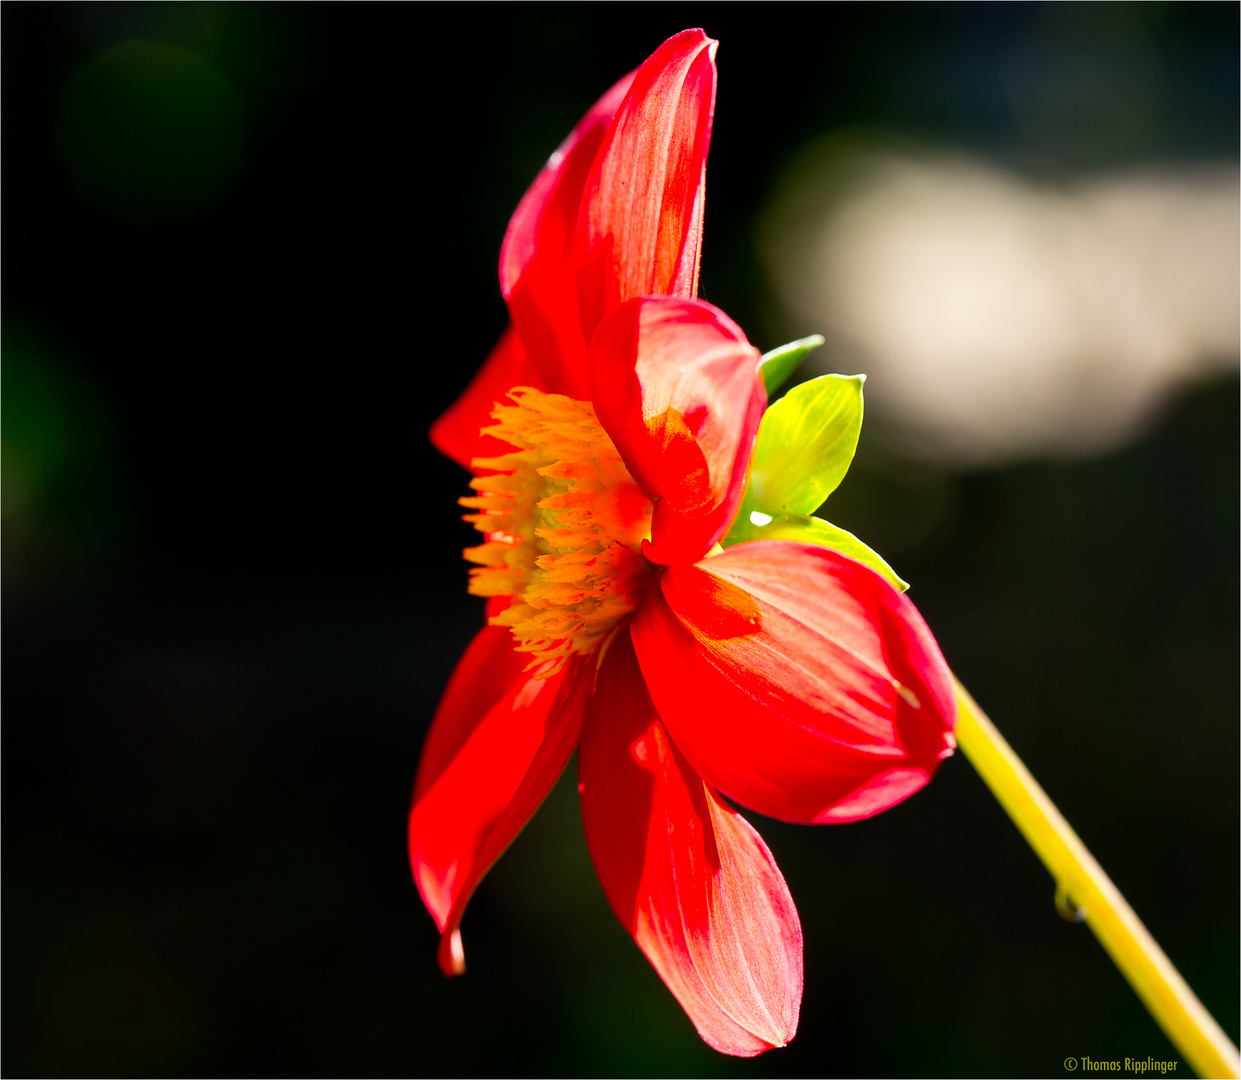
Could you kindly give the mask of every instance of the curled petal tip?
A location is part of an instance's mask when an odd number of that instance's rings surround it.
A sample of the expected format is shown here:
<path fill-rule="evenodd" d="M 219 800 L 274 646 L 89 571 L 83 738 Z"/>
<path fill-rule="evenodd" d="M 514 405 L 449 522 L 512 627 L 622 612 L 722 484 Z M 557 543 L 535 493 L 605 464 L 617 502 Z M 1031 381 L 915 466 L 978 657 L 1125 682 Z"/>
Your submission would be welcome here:
<path fill-rule="evenodd" d="M 438 953 L 440 969 L 448 976 L 464 972 L 464 955 L 457 927 L 475 887 L 541 803 L 572 754 L 580 726 L 584 680 L 567 680 L 561 675 L 539 681 L 524 675 L 525 655 L 515 651 L 507 628 L 487 625 L 476 636 L 454 672 L 431 727 L 419 768 L 409 826 L 409 860 L 420 892 L 442 935 Z"/>
<path fill-rule="evenodd" d="M 668 40 L 672 42 L 685 38 L 697 35 L 700 41 L 707 43 L 712 49 L 716 48 L 719 44 L 718 40 L 707 35 L 704 29 L 700 27 L 688 28 Z"/>
<path fill-rule="evenodd" d="M 462 937 L 459 928 L 455 928 L 442 936 L 437 958 L 441 969 L 446 977 L 460 976 L 466 971 Z"/>

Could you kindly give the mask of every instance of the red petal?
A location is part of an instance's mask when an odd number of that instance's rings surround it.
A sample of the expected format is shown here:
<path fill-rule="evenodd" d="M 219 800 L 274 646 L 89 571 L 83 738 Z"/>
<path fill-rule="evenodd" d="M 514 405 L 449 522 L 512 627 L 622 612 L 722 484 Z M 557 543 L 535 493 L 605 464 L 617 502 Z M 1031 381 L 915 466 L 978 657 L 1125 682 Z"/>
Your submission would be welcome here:
<path fill-rule="evenodd" d="M 584 185 L 607 129 L 633 83 L 636 72 L 630 72 L 610 88 L 587 113 L 551 156 L 521 200 L 509 223 L 500 256 L 500 283 L 504 298 L 510 297 L 531 258 L 540 250 L 549 251 L 565 260 L 571 251 Z"/>
<path fill-rule="evenodd" d="M 508 629 L 488 626 L 477 635 L 458 664 L 435 715 L 420 763 L 409 822 L 409 854 L 416 884 L 442 935 L 439 958 L 446 975 L 464 970 L 457 927 L 469 899 L 481 878 L 523 827 L 558 778 L 576 745 L 589 678 L 578 677 L 579 669 L 571 665 L 558 675 L 542 681 L 528 678 L 521 671 L 529 656 L 515 652 Z"/>
<path fill-rule="evenodd" d="M 637 481 L 656 502 L 650 558 L 661 563 L 692 562 L 704 555 L 729 528 L 744 491 L 747 468 L 767 397 L 757 370 L 759 355 L 727 315 L 703 301 L 658 297 L 630 301 L 606 320 L 596 334 L 590 353 L 591 392 L 597 415 Z"/>
<path fill-rule="evenodd" d="M 670 37 L 638 70 L 631 89 L 606 136 L 586 184 L 579 225 L 579 287 L 583 336 L 587 342 L 604 317 L 627 299 L 654 294 L 696 296 L 706 160 L 709 145 L 716 84 L 714 57 L 717 43 L 695 28 Z"/>
<path fill-rule="evenodd" d="M 504 333 L 478 372 L 462 394 L 435 422 L 430 429 L 430 439 L 434 446 L 451 459 L 468 468 L 474 457 L 493 457 L 508 452 L 512 447 L 492 436 L 482 436 L 479 429 L 492 423 L 491 412 L 507 391 L 515 386 L 531 386 L 537 389 L 546 389 L 544 384 L 529 362 L 523 345 L 510 327 Z"/>
<path fill-rule="evenodd" d="M 527 191 L 510 222 L 500 256 L 500 282 L 513 321 L 548 389 L 580 399 L 588 397 L 585 370 L 586 350 L 579 323 L 576 279 L 570 259 L 584 186 L 607 129 L 635 77 L 632 72 L 613 86 L 589 111 L 552 156 Z"/>
<path fill-rule="evenodd" d="M 931 633 L 912 604 L 877 573 L 827 548 L 784 541 L 761 541 L 737 545 L 694 566 L 667 569 L 633 623 L 634 642 L 651 694 L 677 745 L 704 777 L 726 795 L 769 816 L 802 823 L 857 820 L 884 810 L 922 787 L 953 748 L 956 710 L 949 672 Z"/>
<path fill-rule="evenodd" d="M 602 883 L 614 911 L 687 1012 L 705 1041 L 721 1052 L 748 1057 L 787 1043 L 796 1032 L 803 983 L 801 927 L 790 894 L 769 850 L 753 828 L 704 784 L 671 742 L 652 705 L 627 634 L 621 634 L 605 659 L 596 692 L 588 706 L 579 757 L 580 791 L 587 840 Z"/>

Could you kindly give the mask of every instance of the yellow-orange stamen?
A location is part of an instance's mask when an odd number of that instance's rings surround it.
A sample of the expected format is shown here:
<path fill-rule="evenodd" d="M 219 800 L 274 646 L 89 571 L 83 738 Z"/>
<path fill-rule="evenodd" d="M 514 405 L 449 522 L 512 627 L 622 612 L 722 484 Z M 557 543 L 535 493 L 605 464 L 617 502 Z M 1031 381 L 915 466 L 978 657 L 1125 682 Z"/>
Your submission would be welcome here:
<path fill-rule="evenodd" d="M 533 654 L 527 669 L 540 678 L 556 673 L 572 654 L 593 653 L 638 605 L 653 568 L 641 553 L 641 541 L 650 536 L 652 504 L 632 478 L 589 403 L 520 386 L 507 394 L 512 404 L 498 404 L 492 415 L 498 423 L 482 430 L 512 445 L 515 451 L 493 458 L 475 458 L 472 467 L 489 472 L 470 481 L 477 495 L 460 499 L 462 505 L 477 511 L 464 517 L 486 536 L 485 543 L 464 550 L 465 557 L 478 565 L 471 570 L 470 592 L 485 597 L 511 595 L 515 601 L 490 622 L 510 627 L 518 650 Z"/>

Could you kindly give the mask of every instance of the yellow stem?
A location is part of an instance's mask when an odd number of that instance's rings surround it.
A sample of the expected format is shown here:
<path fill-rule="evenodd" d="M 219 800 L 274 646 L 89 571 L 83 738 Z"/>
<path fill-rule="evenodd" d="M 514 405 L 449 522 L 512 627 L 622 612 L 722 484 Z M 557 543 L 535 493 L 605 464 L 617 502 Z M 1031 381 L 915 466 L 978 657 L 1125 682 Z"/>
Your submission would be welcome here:
<path fill-rule="evenodd" d="M 958 744 L 1055 879 L 1057 904 L 1086 922 L 1164 1032 L 1200 1077 L 1241 1077 L 1241 1061 L 1237 1049 L 1183 980 L 1146 928 L 1015 753 L 958 681 Z"/>

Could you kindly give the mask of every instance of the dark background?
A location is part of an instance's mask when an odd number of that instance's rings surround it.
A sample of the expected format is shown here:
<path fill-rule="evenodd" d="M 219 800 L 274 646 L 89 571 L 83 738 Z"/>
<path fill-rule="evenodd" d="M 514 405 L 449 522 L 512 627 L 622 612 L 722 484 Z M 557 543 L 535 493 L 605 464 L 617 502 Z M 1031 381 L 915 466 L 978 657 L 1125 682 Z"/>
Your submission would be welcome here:
<path fill-rule="evenodd" d="M 1238 6 L 468 5 L 8 5 L 3 6 L 4 264 L 3 1071 L 9 1075 L 393 1075 L 397 1074 L 1062 1075 L 1065 1057 L 1174 1059 L 1175 1053 L 1087 930 L 1056 917 L 1049 877 L 960 755 L 917 797 L 868 823 L 809 830 L 757 819 L 799 903 L 807 947 L 801 1030 L 791 1047 L 745 1062 L 710 1052 L 608 910 L 584 849 L 571 772 L 481 889 L 464 923 L 470 974 L 447 982 L 434 967 L 435 931 L 408 876 L 404 819 L 421 742 L 441 688 L 482 613 L 464 591 L 463 471 L 430 449 L 426 428 L 462 387 L 505 324 L 494 269 L 507 218 L 541 162 L 597 95 L 674 31 L 701 24 L 722 43 L 701 288 L 767 350 L 778 322 L 754 252 L 754 220 L 781 164 L 822 131 L 870 127 L 985 154 L 1028 175 L 1054 179 L 1147 163 L 1237 159 Z M 834 501 L 834 519 L 875 545 L 907 578 L 945 653 L 1230 1035 L 1238 1037 L 1238 392 L 1232 377 L 1184 393 L 1137 444 L 1092 460 L 956 474 L 918 463 L 860 460 Z M 245 142 L 214 197 L 118 202 L 74 172 L 73 124 L 109 98 L 66 91 L 81 66 L 130 40 L 171 43 L 206 58 L 240 103 Z"/>

